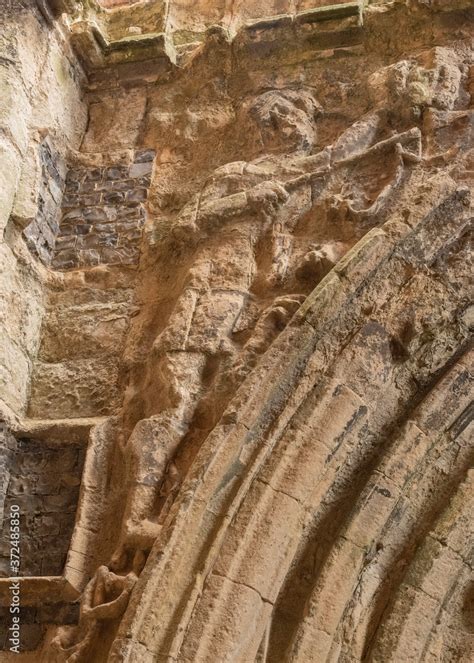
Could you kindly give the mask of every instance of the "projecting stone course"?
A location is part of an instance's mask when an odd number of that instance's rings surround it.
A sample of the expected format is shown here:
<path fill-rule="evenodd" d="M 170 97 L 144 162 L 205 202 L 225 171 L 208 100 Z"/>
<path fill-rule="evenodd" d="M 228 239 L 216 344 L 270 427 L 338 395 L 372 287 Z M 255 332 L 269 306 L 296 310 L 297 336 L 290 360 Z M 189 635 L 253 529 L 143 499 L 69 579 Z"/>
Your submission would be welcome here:
<path fill-rule="evenodd" d="M 136 151 L 132 163 L 94 167 L 75 167 L 68 171 L 62 208 L 63 214 L 52 262 L 52 268 L 63 270 L 105 264 L 133 265 L 138 262 L 139 248 L 145 217 L 145 209 L 144 204 L 147 198 L 153 164 L 154 154 L 152 150 Z"/>

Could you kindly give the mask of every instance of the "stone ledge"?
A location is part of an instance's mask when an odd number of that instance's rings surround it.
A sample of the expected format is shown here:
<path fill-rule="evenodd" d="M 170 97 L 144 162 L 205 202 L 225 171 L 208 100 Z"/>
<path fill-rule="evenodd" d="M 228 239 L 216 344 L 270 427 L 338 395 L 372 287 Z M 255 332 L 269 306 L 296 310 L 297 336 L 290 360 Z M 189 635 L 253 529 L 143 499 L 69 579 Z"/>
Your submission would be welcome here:
<path fill-rule="evenodd" d="M 71 603 L 77 600 L 79 593 L 68 581 L 64 576 L 33 576 L 29 577 L 19 576 L 18 577 L 0 578 L 0 607 L 6 607 L 10 605 L 11 601 L 11 597 L 10 586 L 12 582 L 18 582 L 20 587 L 20 593 L 22 606 L 36 606 L 40 607 L 46 603 L 60 603 L 64 602 Z"/>
<path fill-rule="evenodd" d="M 179 31 L 170 34 L 166 32 L 145 33 L 108 41 L 104 32 L 95 21 L 87 20 L 77 20 L 71 24 L 71 39 L 76 51 L 89 73 L 110 66 L 128 65 L 134 62 L 153 61 L 153 60 L 166 61 L 171 68 L 178 70 L 176 49 L 179 39 Z M 344 20 L 351 17 L 357 17 L 357 25 L 361 27 L 365 8 L 358 2 L 338 3 L 333 5 L 306 10 L 298 13 L 263 17 L 257 20 L 247 22 L 234 34 L 229 33 L 225 28 L 219 25 L 209 25 L 204 35 L 202 42 L 208 42 L 215 37 L 216 31 L 221 34 L 229 44 L 236 40 L 241 41 L 246 34 L 265 33 L 273 40 L 272 32 L 293 26 L 297 29 L 303 25 L 342 20 L 341 28 L 345 30 Z M 333 30 L 337 33 L 337 27 Z"/>
<path fill-rule="evenodd" d="M 86 445 L 88 441 L 89 433 L 92 427 L 105 422 L 108 417 L 80 417 L 68 419 L 25 419 L 21 420 L 12 428 L 12 432 L 16 435 L 29 437 L 33 437 L 38 440 L 47 440 L 52 443 L 61 442 L 64 446 L 64 442 L 75 444 L 80 443 Z M 67 433 L 67 439 L 64 438 Z"/>
<path fill-rule="evenodd" d="M 172 65 L 176 63 L 176 52 L 173 44 L 165 33 L 151 33 L 122 38 L 118 40 L 108 41 L 105 35 L 97 25 L 88 21 L 77 21 L 71 25 L 71 41 L 75 50 L 87 71 L 108 66 L 148 60 L 164 60 Z"/>
<path fill-rule="evenodd" d="M 106 33 L 107 23 L 100 24 L 99 18 L 103 19 L 104 9 L 98 13 L 96 22 L 93 11 L 75 17 L 70 24 L 71 40 L 78 55 L 89 74 L 110 68 L 116 69 L 120 79 L 127 79 L 138 74 L 130 72 L 130 67 L 137 62 L 152 64 L 158 79 L 169 76 L 170 72 L 176 73 L 201 50 L 199 46 L 212 44 L 217 34 L 230 45 L 234 42 L 246 43 L 245 36 L 258 35 L 260 42 L 279 41 L 278 35 L 284 29 L 291 32 L 295 45 L 301 48 L 301 29 L 308 47 L 318 50 L 318 32 L 323 34 L 321 48 L 347 46 L 347 20 L 353 18 L 358 31 L 350 36 L 351 45 L 361 41 L 365 32 L 364 19 L 366 14 L 373 18 L 383 13 L 398 12 L 401 8 L 410 13 L 404 3 L 387 1 L 373 3 L 358 0 L 313 8 L 291 14 L 285 13 L 272 16 L 265 16 L 253 21 L 248 21 L 233 33 L 220 24 L 210 25 L 200 34 L 189 34 L 182 30 L 168 31 L 165 25 L 160 25 L 161 31 L 130 35 L 118 38 L 109 38 Z M 443 13 L 458 12 L 470 7 L 469 1 L 433 5 L 424 9 L 431 13 Z M 59 1 L 63 6 L 62 11 L 69 11 L 62 0 L 48 0 L 54 5 Z M 285 38 L 285 48 L 291 45 L 292 39 Z M 178 53 L 184 48 L 186 52 L 182 58 Z M 338 43 L 337 34 L 340 34 L 343 43 Z M 305 33 L 313 25 L 310 36 Z M 196 48 L 186 49 L 194 44 Z M 128 11 L 122 7 L 121 12 Z"/>
<path fill-rule="evenodd" d="M 363 11 L 364 9 L 360 1 L 330 5 L 307 10 L 297 14 L 293 17 L 296 23 L 310 23 L 349 17 L 352 16 L 359 16 L 360 20 L 363 21 Z"/>

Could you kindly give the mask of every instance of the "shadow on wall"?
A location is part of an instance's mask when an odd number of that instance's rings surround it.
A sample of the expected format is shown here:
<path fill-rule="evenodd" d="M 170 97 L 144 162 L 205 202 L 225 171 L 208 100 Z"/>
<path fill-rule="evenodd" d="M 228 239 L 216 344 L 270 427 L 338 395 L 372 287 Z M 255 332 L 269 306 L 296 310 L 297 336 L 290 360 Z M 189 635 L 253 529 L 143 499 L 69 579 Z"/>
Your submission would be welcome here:
<path fill-rule="evenodd" d="M 45 266 L 50 264 L 54 250 L 55 242 L 59 229 L 59 221 L 61 204 L 66 176 L 66 164 L 55 148 L 50 138 L 46 137 L 40 146 L 39 152 L 41 167 L 41 181 L 38 196 L 38 211 L 36 217 L 24 230 L 24 235 L 29 249 Z"/>

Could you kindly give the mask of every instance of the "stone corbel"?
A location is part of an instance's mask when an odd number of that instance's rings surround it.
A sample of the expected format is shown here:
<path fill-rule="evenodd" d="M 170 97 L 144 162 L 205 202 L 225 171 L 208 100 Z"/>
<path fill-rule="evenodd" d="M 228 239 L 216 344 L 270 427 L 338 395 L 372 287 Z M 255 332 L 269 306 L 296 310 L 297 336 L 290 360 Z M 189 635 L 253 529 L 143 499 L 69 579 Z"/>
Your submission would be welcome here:
<path fill-rule="evenodd" d="M 52 23 L 56 19 L 63 13 L 71 13 L 75 11 L 76 5 L 75 0 L 36 0 L 37 5 L 39 10 L 48 23 Z"/>
<path fill-rule="evenodd" d="M 96 23 L 91 21 L 78 20 L 72 23 L 70 27 L 71 33 L 71 41 L 75 50 L 87 71 L 113 66 L 130 63 L 163 59 L 172 64 L 176 64 L 176 52 L 170 38 L 164 33 L 150 33 L 130 36 L 117 40 L 109 41 Z"/>

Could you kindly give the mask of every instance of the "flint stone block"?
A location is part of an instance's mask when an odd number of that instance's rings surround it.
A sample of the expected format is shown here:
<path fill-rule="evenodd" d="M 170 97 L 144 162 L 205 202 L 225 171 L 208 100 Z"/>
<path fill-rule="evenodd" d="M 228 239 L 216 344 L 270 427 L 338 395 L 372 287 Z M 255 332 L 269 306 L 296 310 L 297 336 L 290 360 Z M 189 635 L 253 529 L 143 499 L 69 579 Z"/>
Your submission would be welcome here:
<path fill-rule="evenodd" d="M 144 217 L 144 210 L 139 203 L 134 204 L 130 203 L 127 207 L 123 207 L 117 210 L 117 219 L 120 220 L 126 219 L 125 220 L 139 219 Z"/>
<path fill-rule="evenodd" d="M 110 264 L 133 264 L 137 262 L 139 255 L 138 247 L 126 246 L 128 247 L 110 248 L 104 248 L 101 253 L 102 262 Z"/>
<path fill-rule="evenodd" d="M 78 224 L 75 228 L 75 233 L 78 235 L 84 235 L 89 233 L 93 225 L 89 224 Z"/>
<path fill-rule="evenodd" d="M 32 241 L 34 243 L 38 239 L 40 231 L 36 220 L 35 220 L 28 226 L 27 226 L 23 232 L 24 235 L 27 239 Z"/>
<path fill-rule="evenodd" d="M 128 245 L 132 241 L 138 240 L 141 239 L 142 235 L 142 231 L 141 229 L 137 227 L 137 228 L 129 230 L 121 234 L 121 244 Z"/>
<path fill-rule="evenodd" d="M 97 223 L 99 224 L 94 223 L 94 231 L 98 233 L 105 232 L 110 232 L 111 230 L 115 231 L 119 231 L 119 224 L 115 223 L 116 224 L 108 223 L 110 224 L 102 223 Z"/>
<path fill-rule="evenodd" d="M 118 234 L 125 234 L 130 231 L 133 231 L 140 228 L 141 224 L 140 219 L 133 219 L 129 221 L 123 221 L 115 223 L 115 228 Z M 99 228 L 96 226 L 97 230 Z"/>
<path fill-rule="evenodd" d="M 129 172 L 130 178 L 139 178 L 151 173 L 153 164 L 152 160 L 140 163 L 136 163 L 131 166 Z"/>
<path fill-rule="evenodd" d="M 59 237 L 74 237 L 76 236 L 75 231 L 75 224 L 71 223 L 68 222 L 61 225 Z M 84 222 L 81 218 L 81 222 L 84 223 Z"/>
<path fill-rule="evenodd" d="M 83 250 L 78 250 L 78 260 L 80 265 L 87 266 L 94 266 L 99 265 L 101 261 L 100 259 L 100 255 L 97 250 L 91 249 L 87 249 Z"/>
<path fill-rule="evenodd" d="M 118 241 L 118 237 L 116 233 L 97 233 L 93 232 L 86 236 L 79 237 L 77 247 L 79 249 L 92 249 L 96 248 L 100 246 L 115 246 Z"/>
<path fill-rule="evenodd" d="M 42 231 L 43 240 L 47 246 L 51 249 L 54 247 L 56 238 L 55 234 L 49 226 L 49 224 L 44 224 Z"/>
<path fill-rule="evenodd" d="M 81 204 L 80 203 L 80 197 L 76 194 L 65 194 L 62 201 L 63 208 L 67 208 L 76 207 Z"/>
<path fill-rule="evenodd" d="M 62 186 L 57 184 L 52 180 L 50 180 L 48 184 L 48 189 L 56 205 L 60 205 L 63 193 L 63 188 Z"/>
<path fill-rule="evenodd" d="M 50 249 L 43 244 L 42 244 L 38 246 L 37 247 L 37 254 L 43 264 L 49 264 L 51 258 L 51 254 Z"/>
<path fill-rule="evenodd" d="M 76 251 L 71 249 L 57 251 L 52 262 L 52 266 L 56 269 L 68 269 L 76 267 L 78 263 L 78 256 Z"/>
<path fill-rule="evenodd" d="M 95 181 L 84 181 L 80 186 L 80 192 L 81 194 L 86 193 L 90 193 L 96 190 L 96 185 Z"/>
<path fill-rule="evenodd" d="M 96 192 L 82 197 L 82 204 L 85 206 L 92 206 L 99 205 L 101 202 L 102 198 L 102 194 L 100 192 Z"/>
<path fill-rule="evenodd" d="M 57 251 L 59 251 L 65 249 L 71 249 L 75 247 L 76 243 L 76 237 L 70 237 L 64 236 L 66 237 L 59 237 L 56 241 L 56 245 L 55 247 Z"/>
<path fill-rule="evenodd" d="M 67 177 L 67 181 L 70 182 L 80 182 L 84 179 L 85 173 L 85 172 L 87 172 L 82 169 L 70 169 L 68 172 Z"/>
<path fill-rule="evenodd" d="M 98 238 L 98 243 L 100 246 L 113 247 L 117 246 L 118 241 L 118 237 L 117 233 L 112 235 L 108 235 L 100 236 Z"/>
<path fill-rule="evenodd" d="M 89 170 L 85 170 L 84 181 L 92 181 L 97 182 L 95 181 L 101 180 L 103 173 L 102 169 L 96 168 L 95 169 Z"/>
<path fill-rule="evenodd" d="M 78 181 L 68 179 L 66 183 L 65 190 L 66 193 L 76 193 L 79 191 L 79 187 L 80 185 Z"/>
<path fill-rule="evenodd" d="M 54 235 L 55 237 L 59 231 L 59 224 L 56 219 L 56 217 L 50 216 L 50 215 L 46 217 L 46 221 L 50 230 L 51 230 Z"/>
<path fill-rule="evenodd" d="M 134 187 L 137 183 L 133 180 L 128 179 L 126 180 L 122 180 L 108 181 L 103 184 L 103 188 L 112 191 L 127 191 Z"/>
<path fill-rule="evenodd" d="M 137 189 L 129 191 L 126 196 L 126 200 L 132 202 L 141 202 L 146 200 L 147 196 L 147 189 L 143 188 L 139 188 L 141 189 Z"/>
<path fill-rule="evenodd" d="M 83 212 L 82 208 L 77 208 L 75 209 L 71 209 L 63 215 L 62 221 L 62 225 L 63 227 L 65 221 L 70 221 L 68 220 L 74 221 L 83 217 Z"/>
<path fill-rule="evenodd" d="M 155 156 L 155 151 L 151 149 L 144 149 L 146 150 L 141 150 L 136 152 L 134 160 L 134 163 L 140 163 L 151 162 L 154 160 Z"/>
<path fill-rule="evenodd" d="M 125 166 L 121 166 L 117 167 L 111 167 L 106 169 L 104 175 L 105 179 L 112 180 L 125 179 L 128 175 L 128 168 Z"/>
<path fill-rule="evenodd" d="M 113 191 L 113 192 L 106 193 L 103 195 L 103 199 L 106 204 L 117 204 L 123 202 L 124 198 L 124 194 L 121 192 L 116 191 L 118 192 Z"/>
<path fill-rule="evenodd" d="M 101 208 L 92 207 L 82 210 L 82 217 L 89 222 L 93 223 L 100 222 L 104 223 L 110 220 L 106 210 Z"/>
<path fill-rule="evenodd" d="M 151 175 L 146 175 L 136 180 L 136 184 L 137 184 L 142 187 L 149 188 L 151 183 Z"/>

